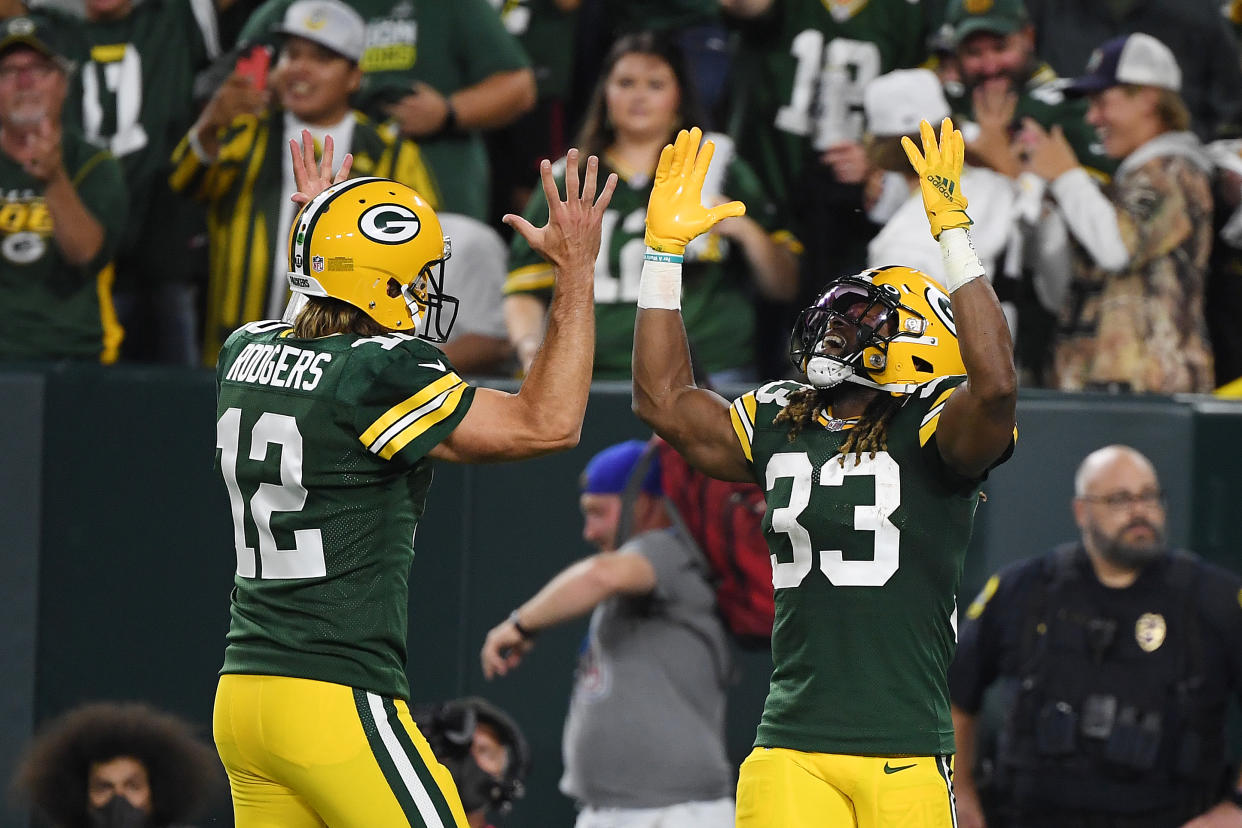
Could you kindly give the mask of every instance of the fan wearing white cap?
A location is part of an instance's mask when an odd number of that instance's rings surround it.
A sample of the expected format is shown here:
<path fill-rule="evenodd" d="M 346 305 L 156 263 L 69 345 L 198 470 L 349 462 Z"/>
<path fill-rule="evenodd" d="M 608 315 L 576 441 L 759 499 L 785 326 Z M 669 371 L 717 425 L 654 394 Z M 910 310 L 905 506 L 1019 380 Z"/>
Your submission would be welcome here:
<path fill-rule="evenodd" d="M 209 203 L 209 279 L 203 357 L 213 364 L 223 340 L 239 325 L 260 319 L 280 317 L 288 299 L 286 243 L 296 207 L 288 197 L 297 190 L 289 160 L 289 143 L 312 142 L 322 151 L 330 137 L 338 158 L 353 153 L 353 174 L 392 178 L 417 190 L 435 209 L 440 207 L 438 189 L 424 164 L 418 146 L 376 126 L 351 106 L 351 97 L 361 86 L 366 25 L 359 14 L 340 0 L 297 0 L 287 8 L 278 27 L 279 47 L 269 76 L 265 69 L 269 55 L 262 46 L 243 57 L 234 73 L 222 84 L 174 153 L 173 188 Z"/>
<path fill-rule="evenodd" d="M 1180 95 L 1182 73 L 1170 49 L 1152 35 L 1137 33 L 1108 40 L 1091 55 L 1085 74 L 1072 82 L 1066 92 L 1089 97 L 1088 122 L 1095 128 L 1106 153 L 1121 162 L 1112 182 L 1102 190 L 1081 166 L 1059 128 L 1047 133 L 1028 119 L 1019 140 L 1026 146 L 1026 168 L 1049 183 L 1049 190 L 1073 238 L 1074 273 L 1061 312 L 1051 360 L 1051 384 L 1063 390 L 1102 390 L 1159 393 L 1210 392 L 1214 386 L 1213 360 L 1204 314 L 1204 288 L 1212 235 L 1211 161 L 1197 137 L 1189 131 L 1190 117 Z"/>

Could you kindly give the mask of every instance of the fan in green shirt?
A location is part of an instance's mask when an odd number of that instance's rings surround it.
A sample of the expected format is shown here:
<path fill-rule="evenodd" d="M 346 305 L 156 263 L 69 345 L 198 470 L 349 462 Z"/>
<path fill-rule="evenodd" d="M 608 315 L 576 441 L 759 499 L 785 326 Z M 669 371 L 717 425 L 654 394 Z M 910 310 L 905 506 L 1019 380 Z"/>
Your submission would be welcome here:
<path fill-rule="evenodd" d="M 643 253 L 643 231 L 654 168 L 661 147 L 672 137 L 677 125 L 694 119 L 695 103 L 685 83 L 680 55 L 667 39 L 651 33 L 640 33 L 619 38 L 607 58 L 579 143 L 584 152 L 601 154 L 606 167 L 618 173 L 620 179 L 604 224 L 604 239 L 595 272 L 597 336 L 595 375 L 596 379 L 628 379 L 635 303 Z M 691 342 L 703 367 L 717 381 L 754 379 L 754 294 L 790 299 L 796 286 L 796 240 L 780 229 L 777 213 L 748 165 L 722 148 L 713 164 L 706 199 L 742 198 L 751 208 L 751 216 L 723 223 L 687 251 L 685 311 Z M 506 315 L 511 339 L 525 368 L 542 338 L 551 269 L 519 239 L 514 240 L 510 261 L 511 271 L 506 284 Z M 536 191 L 525 214 L 534 223 L 546 215 L 546 198 Z"/>

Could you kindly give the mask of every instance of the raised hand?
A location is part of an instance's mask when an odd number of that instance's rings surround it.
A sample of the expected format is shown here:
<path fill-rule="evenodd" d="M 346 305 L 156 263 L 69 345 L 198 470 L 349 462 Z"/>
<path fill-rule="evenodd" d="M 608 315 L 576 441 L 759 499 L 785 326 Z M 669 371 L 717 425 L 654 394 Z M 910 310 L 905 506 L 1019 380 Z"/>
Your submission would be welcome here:
<path fill-rule="evenodd" d="M 738 200 L 707 208 L 702 205 L 702 187 L 715 149 L 713 142 L 708 141 L 700 148 L 701 130 L 696 127 L 688 131 L 680 130 L 673 144 L 666 145 L 661 153 L 647 210 L 645 244 L 653 250 L 676 255 L 683 254 L 686 244 L 726 218 L 744 215 L 746 206 Z"/>
<path fill-rule="evenodd" d="M 352 154 L 347 153 L 334 177 L 332 170 L 334 143 L 331 135 L 325 136 L 321 163 L 316 167 L 315 151 L 313 139 L 309 131 L 304 129 L 302 133 L 302 145 L 300 149 L 295 139 L 289 141 L 297 191 L 290 197 L 293 202 L 299 204 L 307 203 L 330 186 L 348 180 L 353 158 Z"/>
<path fill-rule="evenodd" d="M 549 160 L 544 160 L 540 165 L 541 180 L 549 208 L 548 224 L 538 229 L 521 216 L 507 214 L 502 219 L 524 238 L 532 248 L 562 272 L 577 268 L 592 273 L 601 242 L 601 222 L 617 183 L 617 176 L 611 173 L 596 199 L 597 180 L 599 161 L 594 155 L 587 160 L 584 180 L 580 184 L 578 163 L 579 151 L 571 148 L 566 155 L 566 196 L 562 202 Z"/>
<path fill-rule="evenodd" d="M 924 204 L 933 237 L 938 239 L 943 229 L 968 228 L 973 223 L 966 213 L 967 201 L 961 191 L 960 180 L 964 162 L 964 142 L 961 132 L 955 129 L 949 117 L 942 120 L 939 145 L 932 127 L 925 119 L 919 124 L 923 150 L 921 154 L 910 138 L 902 137 L 902 145 L 911 164 L 918 175 Z"/>
<path fill-rule="evenodd" d="M 39 124 L 36 130 L 26 133 L 15 160 L 19 162 L 25 172 L 45 183 L 65 174 L 61 144 L 61 131 L 59 126 L 53 125 L 50 119 L 45 117 Z"/>

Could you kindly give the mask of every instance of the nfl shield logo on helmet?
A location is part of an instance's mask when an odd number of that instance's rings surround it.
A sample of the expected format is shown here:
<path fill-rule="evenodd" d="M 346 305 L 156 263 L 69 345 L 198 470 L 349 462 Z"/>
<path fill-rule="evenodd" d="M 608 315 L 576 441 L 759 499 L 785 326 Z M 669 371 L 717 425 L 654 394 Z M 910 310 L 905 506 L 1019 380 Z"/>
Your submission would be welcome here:
<path fill-rule="evenodd" d="M 312 268 L 314 272 L 323 272 L 325 265 L 325 260 L 323 256 L 316 255 L 312 257 Z"/>

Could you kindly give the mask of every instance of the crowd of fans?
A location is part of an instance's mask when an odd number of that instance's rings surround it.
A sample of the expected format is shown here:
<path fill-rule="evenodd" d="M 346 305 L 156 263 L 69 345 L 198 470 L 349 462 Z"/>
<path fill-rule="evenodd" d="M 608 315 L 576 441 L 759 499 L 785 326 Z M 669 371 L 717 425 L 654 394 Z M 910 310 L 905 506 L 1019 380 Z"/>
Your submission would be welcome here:
<path fill-rule="evenodd" d="M 453 244 L 445 290 L 463 300 L 447 355 L 464 372 L 505 376 L 523 372 L 542 340 L 551 269 L 499 221 L 503 213 L 547 214 L 536 165 L 577 144 L 621 177 L 596 270 L 597 378 L 627 378 L 646 204 L 658 151 L 681 126 L 704 125 L 718 147 L 704 197 L 746 202 L 748 215 L 727 221 L 687 251 L 684 314 L 696 360 L 719 382 L 786 374 L 789 321 L 828 278 L 883 264 L 906 263 L 936 276 L 941 265 L 923 227 L 916 186 L 899 144 L 920 122 L 950 115 L 964 127 L 976 247 L 1007 310 L 1024 384 L 1070 390 L 1208 393 L 1242 376 L 1242 342 L 1231 317 L 1242 304 L 1242 74 L 1238 43 L 1242 10 L 1210 0 L 1123 0 L 1088 4 L 1055 0 L 853 0 L 682 0 L 672 3 L 583 0 L 471 0 L 419 4 L 398 0 L 89 0 L 28 2 L 0 6 L 0 306 L 0 360 L 66 359 L 213 364 L 222 339 L 243 322 L 280 316 L 287 302 L 288 236 L 295 211 L 287 144 L 308 131 L 318 147 L 332 135 L 338 158 L 353 153 L 352 174 L 390 177 L 414 187 L 435 207 Z"/>

